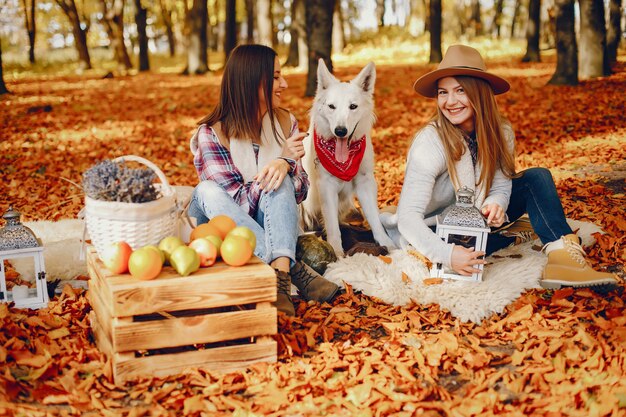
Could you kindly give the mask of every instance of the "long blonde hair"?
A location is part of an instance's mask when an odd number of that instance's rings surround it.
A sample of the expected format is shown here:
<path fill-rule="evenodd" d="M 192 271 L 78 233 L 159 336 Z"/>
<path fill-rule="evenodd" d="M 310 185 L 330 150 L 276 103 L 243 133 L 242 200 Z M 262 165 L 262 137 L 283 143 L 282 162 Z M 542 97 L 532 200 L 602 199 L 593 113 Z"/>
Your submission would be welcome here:
<path fill-rule="evenodd" d="M 454 77 L 464 90 L 474 113 L 476 138 L 478 145 L 477 163 L 481 163 L 481 172 L 477 185 L 483 184 L 487 193 L 490 189 L 496 171 L 499 167 L 508 178 L 516 177 L 515 168 L 514 152 L 510 152 L 507 145 L 503 129 L 504 124 L 510 127 L 509 122 L 500 114 L 491 86 L 485 81 L 475 77 L 467 76 L 456 76 Z M 437 112 L 433 119 L 434 124 L 442 140 L 447 160 L 448 171 L 455 188 L 459 187 L 458 179 L 454 162 L 459 161 L 465 149 L 462 131 L 448 120 L 438 107 Z"/>

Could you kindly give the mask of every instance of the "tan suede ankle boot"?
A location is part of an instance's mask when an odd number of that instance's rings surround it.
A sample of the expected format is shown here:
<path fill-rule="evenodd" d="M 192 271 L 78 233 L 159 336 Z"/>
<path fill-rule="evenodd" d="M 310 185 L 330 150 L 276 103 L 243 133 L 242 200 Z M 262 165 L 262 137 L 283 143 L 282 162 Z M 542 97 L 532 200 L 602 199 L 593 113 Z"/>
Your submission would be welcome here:
<path fill-rule="evenodd" d="M 548 262 L 544 269 L 542 279 L 540 284 L 543 288 L 552 289 L 557 289 L 563 286 L 582 287 L 586 287 L 604 285 L 616 285 L 617 281 L 614 275 L 609 273 L 594 271 L 590 266 L 585 258 L 585 253 L 579 242 L 578 237 L 574 234 L 564 236 L 558 240 L 545 245 L 543 249 L 548 257 Z"/>
<path fill-rule="evenodd" d="M 292 283 L 296 286 L 302 295 L 307 300 L 312 300 L 322 302 L 330 302 L 338 291 L 339 287 L 335 284 L 327 280 L 310 267 L 303 262 L 297 261 L 290 271 L 291 279 Z"/>
<path fill-rule="evenodd" d="M 291 279 L 289 273 L 275 269 L 277 277 L 277 299 L 274 303 L 274 305 L 277 309 L 277 310 L 282 312 L 289 316 L 295 316 L 295 311 L 294 306 L 292 302 L 290 294 L 291 286 Z"/>

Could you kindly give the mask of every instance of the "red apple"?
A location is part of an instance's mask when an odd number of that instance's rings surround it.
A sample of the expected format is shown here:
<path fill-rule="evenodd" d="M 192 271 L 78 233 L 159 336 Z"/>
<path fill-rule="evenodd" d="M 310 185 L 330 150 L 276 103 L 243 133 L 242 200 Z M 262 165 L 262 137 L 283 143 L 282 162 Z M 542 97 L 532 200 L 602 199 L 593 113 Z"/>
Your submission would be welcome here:
<path fill-rule="evenodd" d="M 129 271 L 133 277 L 142 280 L 150 280 L 156 278 L 160 273 L 163 265 L 161 255 L 153 249 L 144 247 L 133 252 L 130 257 L 128 264 Z"/>
<path fill-rule="evenodd" d="M 197 238 L 191 242 L 188 246 L 193 249 L 197 252 L 200 258 L 200 267 L 207 267 L 212 265 L 215 263 L 217 256 L 217 250 L 215 246 L 210 241 L 205 238 Z"/>
<path fill-rule="evenodd" d="M 121 274 L 127 272 L 129 259 L 133 251 L 130 245 L 123 241 L 111 243 L 106 245 L 103 251 L 100 255 L 100 257 L 105 266 L 114 274 Z"/>

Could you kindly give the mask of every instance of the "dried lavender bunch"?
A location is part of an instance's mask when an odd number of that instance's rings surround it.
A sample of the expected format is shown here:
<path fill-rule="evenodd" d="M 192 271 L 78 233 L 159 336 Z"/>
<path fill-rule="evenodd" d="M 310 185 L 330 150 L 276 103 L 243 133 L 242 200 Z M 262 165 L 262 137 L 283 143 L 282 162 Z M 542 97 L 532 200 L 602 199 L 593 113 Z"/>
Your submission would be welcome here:
<path fill-rule="evenodd" d="M 110 160 L 104 160 L 93 166 L 83 173 L 83 188 L 85 192 L 89 197 L 97 200 L 136 203 L 142 203 L 156 200 L 160 197 L 159 192 L 153 183 L 156 177 L 155 173 L 149 169 L 139 168 L 135 169 L 127 167 L 124 163 L 117 163 Z"/>

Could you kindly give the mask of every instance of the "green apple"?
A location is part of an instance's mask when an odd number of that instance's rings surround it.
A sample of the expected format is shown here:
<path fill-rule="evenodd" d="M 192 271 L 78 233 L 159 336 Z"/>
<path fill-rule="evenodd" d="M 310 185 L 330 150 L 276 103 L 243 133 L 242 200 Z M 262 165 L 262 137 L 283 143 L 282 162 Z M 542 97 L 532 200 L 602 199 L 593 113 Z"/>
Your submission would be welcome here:
<path fill-rule="evenodd" d="M 173 251 L 177 248 L 181 246 L 185 246 L 184 242 L 179 238 L 175 236 L 169 236 L 162 239 L 157 247 L 164 253 L 166 262 L 170 262 L 170 257 Z"/>
<path fill-rule="evenodd" d="M 200 257 L 194 249 L 184 245 L 176 248 L 170 255 L 170 263 L 175 270 L 182 276 L 186 276 L 198 270 L 200 266 Z"/>
<path fill-rule="evenodd" d="M 256 236 L 252 230 L 245 226 L 237 226 L 229 232 L 227 236 L 239 236 L 244 238 L 248 240 L 253 251 L 256 247 Z"/>
<path fill-rule="evenodd" d="M 213 244 L 217 251 L 217 255 L 216 255 L 219 259 L 220 255 L 220 248 L 223 242 L 221 238 L 219 236 L 215 235 L 208 235 L 203 238 L 207 240 Z"/>

